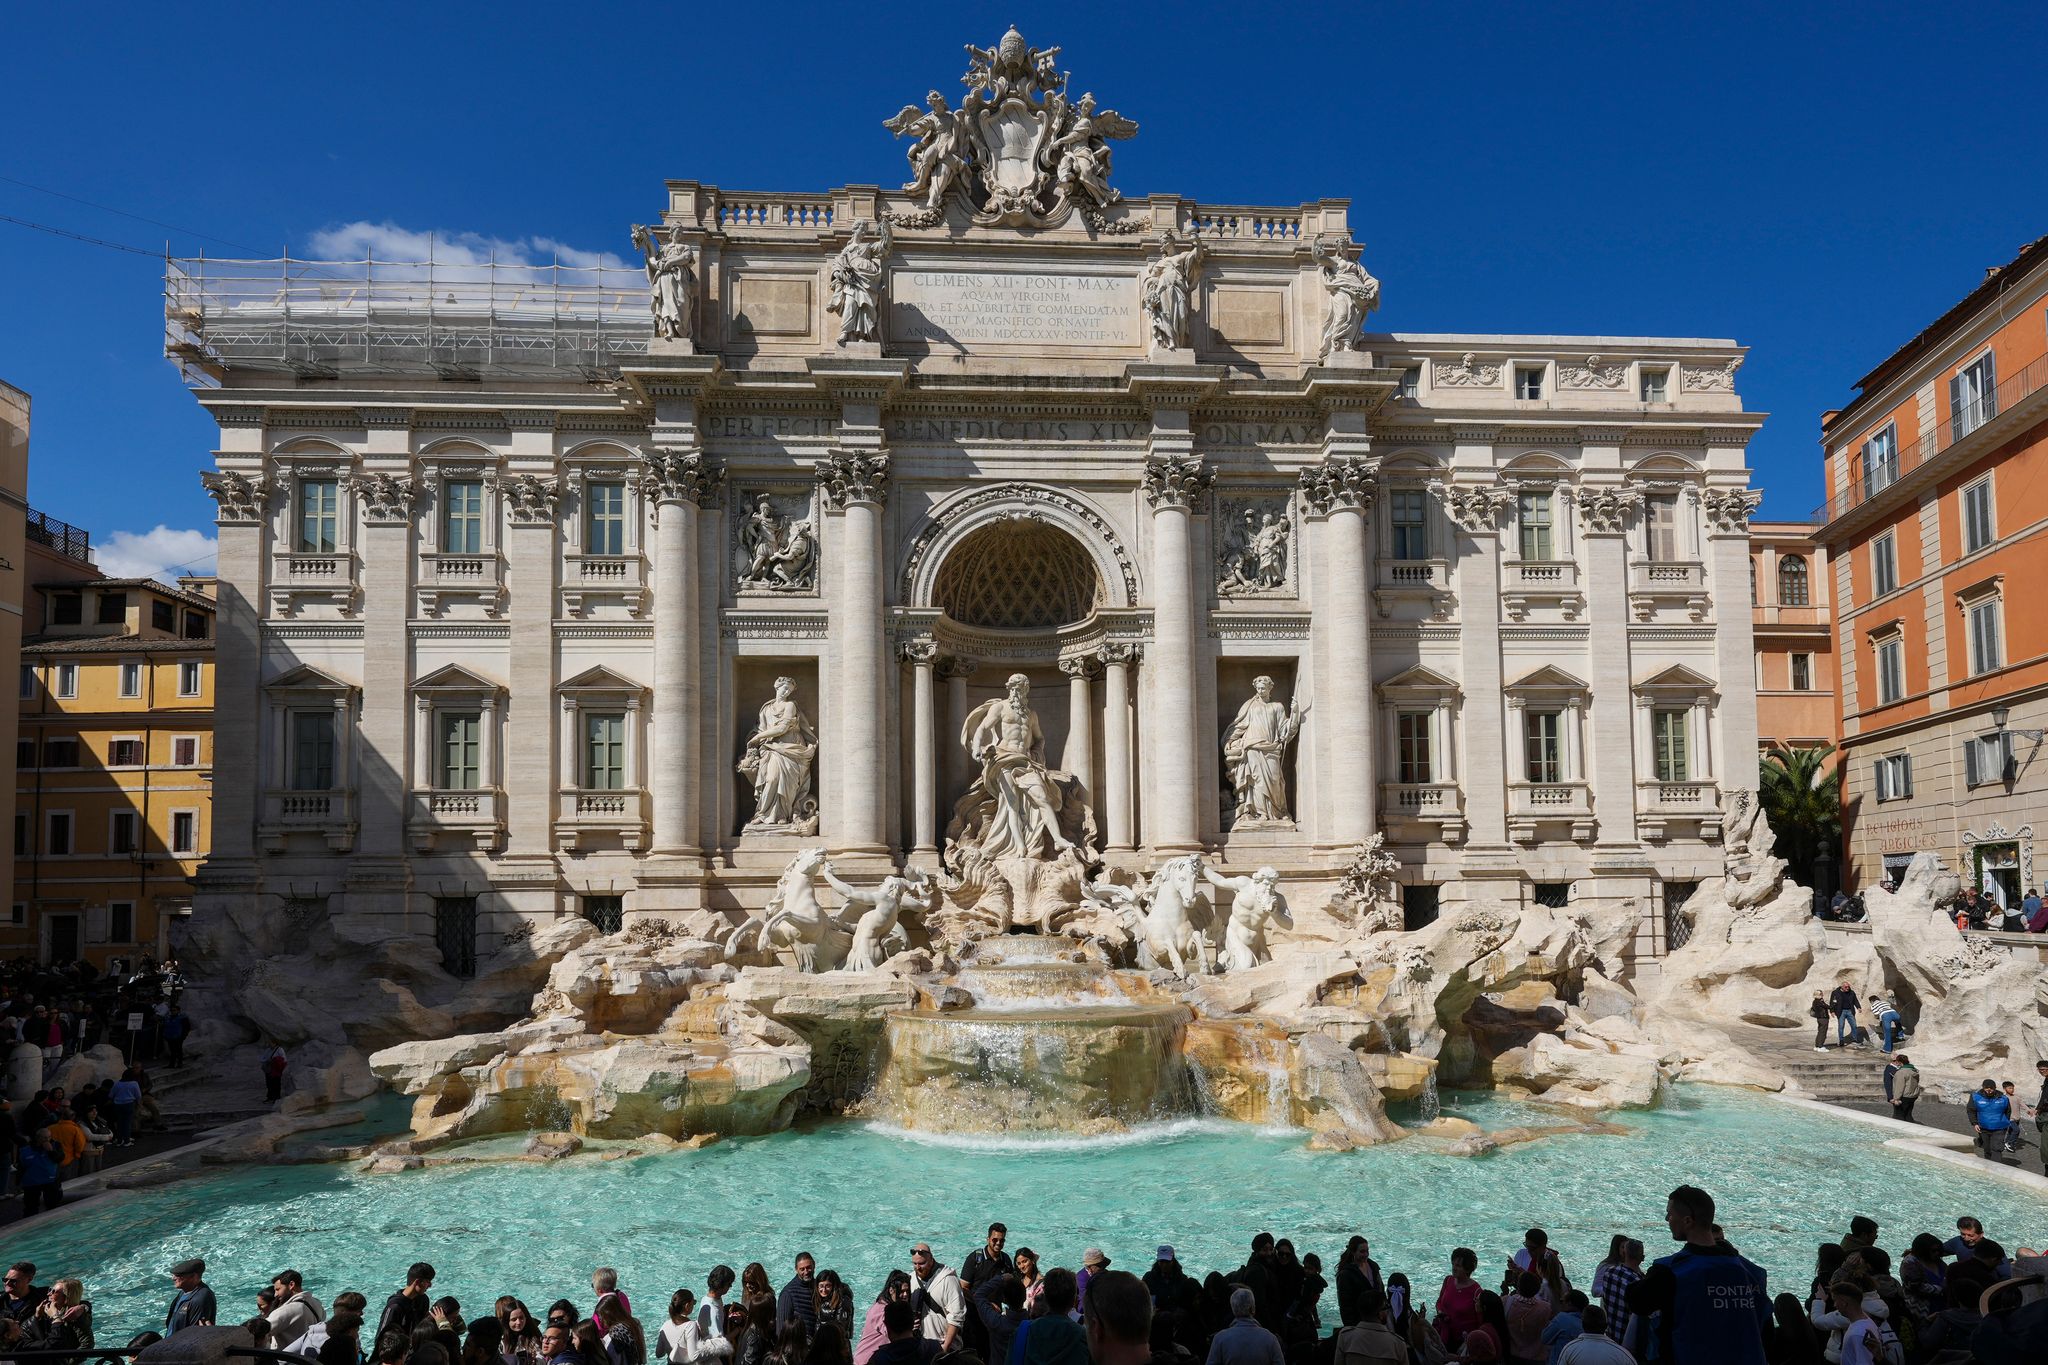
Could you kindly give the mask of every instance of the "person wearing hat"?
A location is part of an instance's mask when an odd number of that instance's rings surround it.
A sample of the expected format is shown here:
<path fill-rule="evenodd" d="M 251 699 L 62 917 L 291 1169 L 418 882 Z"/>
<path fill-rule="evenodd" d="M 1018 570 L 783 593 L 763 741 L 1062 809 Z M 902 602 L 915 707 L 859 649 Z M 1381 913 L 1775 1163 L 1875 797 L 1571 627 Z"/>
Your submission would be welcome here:
<path fill-rule="evenodd" d="M 167 1314 L 164 1334 L 166 1338 L 190 1327 L 215 1325 L 217 1306 L 213 1291 L 202 1281 L 206 1267 L 203 1259 L 193 1258 L 177 1262 L 170 1271 L 178 1292 Z"/>
<path fill-rule="evenodd" d="M 1099 1247 L 1089 1247 L 1084 1250 L 1081 1262 L 1081 1268 L 1076 1277 L 1077 1293 L 1085 1317 L 1086 1292 L 1089 1281 L 1096 1274 L 1109 1267 L 1110 1261 Z"/>
<path fill-rule="evenodd" d="M 1156 1250 L 1154 1264 L 1145 1273 L 1142 1280 L 1157 1311 L 1187 1314 L 1192 1312 L 1200 1295 L 1200 1286 L 1179 1264 L 1174 1246 L 1162 1243 Z"/>

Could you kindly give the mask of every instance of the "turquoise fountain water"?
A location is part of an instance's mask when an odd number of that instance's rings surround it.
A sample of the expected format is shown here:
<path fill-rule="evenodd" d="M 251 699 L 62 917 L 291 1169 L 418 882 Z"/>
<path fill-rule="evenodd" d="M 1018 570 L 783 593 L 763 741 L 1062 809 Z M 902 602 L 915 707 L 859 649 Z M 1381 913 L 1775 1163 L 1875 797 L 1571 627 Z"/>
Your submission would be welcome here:
<path fill-rule="evenodd" d="M 473 1313 L 508 1291 L 538 1308 L 565 1292 L 585 1306 L 591 1267 L 617 1265 L 642 1312 L 655 1315 L 678 1284 L 700 1290 L 710 1265 L 762 1259 L 779 1285 L 796 1250 L 811 1249 L 866 1301 L 919 1238 L 955 1265 L 994 1217 L 1053 1264 L 1075 1265 L 1084 1246 L 1101 1244 L 1118 1265 L 1142 1270 L 1157 1242 L 1173 1242 L 1191 1270 L 1237 1266 L 1252 1232 L 1268 1228 L 1329 1260 L 1353 1230 L 1367 1233 L 1384 1268 L 1404 1271 L 1432 1295 L 1453 1245 L 1476 1247 L 1489 1274 L 1532 1223 L 1548 1227 L 1573 1276 L 1583 1284 L 1614 1231 L 1636 1234 L 1656 1253 L 1669 1242 L 1660 1220 L 1664 1192 L 1679 1182 L 1702 1183 L 1719 1198 L 1728 1235 L 1770 1271 L 1773 1285 L 1805 1289 L 1816 1242 L 1840 1236 L 1853 1212 L 1878 1218 L 1888 1248 L 1972 1212 L 2008 1247 L 2048 1243 L 2048 1201 L 1965 1170 L 1883 1148 L 1875 1130 L 1732 1092 L 1680 1088 L 1660 1110 L 1619 1116 L 1629 1134 L 1557 1138 L 1465 1159 L 1418 1140 L 1343 1155 L 1307 1152 L 1300 1134 L 1191 1119 L 1113 1137 L 1056 1139 L 950 1138 L 849 1122 L 667 1155 L 608 1161 L 594 1153 L 552 1166 L 479 1164 L 373 1178 L 341 1165 L 246 1168 L 91 1204 L 49 1226 L 9 1227 L 8 1257 L 34 1260 L 42 1277 L 78 1272 L 96 1304 L 102 1342 L 161 1324 L 173 1260 L 204 1253 L 224 1314 L 253 1312 L 253 1292 L 280 1268 L 298 1267 L 322 1298 L 352 1286 L 379 1302 L 421 1256 L 437 1265 L 436 1293 L 452 1293 Z M 1444 1108 L 1493 1128 L 1546 1120 L 1535 1110 L 1486 1097 L 1445 1095 Z"/>

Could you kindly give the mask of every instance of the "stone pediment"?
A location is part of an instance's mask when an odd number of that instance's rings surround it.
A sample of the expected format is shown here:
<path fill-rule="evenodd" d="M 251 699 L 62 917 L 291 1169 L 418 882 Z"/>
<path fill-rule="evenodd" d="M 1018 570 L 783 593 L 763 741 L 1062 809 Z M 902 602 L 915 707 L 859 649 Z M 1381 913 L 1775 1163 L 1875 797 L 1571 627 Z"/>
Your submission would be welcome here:
<path fill-rule="evenodd" d="M 309 664 L 299 664 L 266 683 L 265 687 L 272 691 L 351 693 L 359 689 L 356 684 L 348 682 Z"/>
<path fill-rule="evenodd" d="M 1585 692 L 1590 689 L 1585 681 L 1553 665 L 1544 665 L 1507 684 L 1504 691 L 1562 691 Z"/>
<path fill-rule="evenodd" d="M 1378 688 L 1385 694 L 1407 693 L 1414 694 L 1458 694 L 1461 690 L 1457 681 L 1423 665 L 1415 665 L 1380 683 Z"/>
<path fill-rule="evenodd" d="M 461 692 L 470 693 L 503 691 L 503 685 L 480 675 L 460 665 L 448 664 L 414 682 L 414 692 Z"/>
<path fill-rule="evenodd" d="M 618 694 L 623 693 L 642 693 L 646 691 L 645 685 L 599 664 L 559 684 L 557 690 L 565 694 L 590 693 Z"/>
<path fill-rule="evenodd" d="M 1637 691 L 1660 691 L 1691 694 L 1715 692 L 1717 686 L 1713 680 L 1682 664 L 1675 664 L 1636 682 L 1634 686 Z"/>

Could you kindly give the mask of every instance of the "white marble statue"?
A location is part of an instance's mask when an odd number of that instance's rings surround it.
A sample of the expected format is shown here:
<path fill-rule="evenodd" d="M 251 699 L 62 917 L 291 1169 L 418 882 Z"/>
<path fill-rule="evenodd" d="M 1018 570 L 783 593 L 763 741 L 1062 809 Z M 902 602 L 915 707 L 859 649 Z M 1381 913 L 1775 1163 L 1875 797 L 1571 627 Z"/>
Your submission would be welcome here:
<path fill-rule="evenodd" d="M 810 972 L 833 969 L 835 919 L 821 906 L 816 893 L 817 879 L 827 866 L 827 852 L 820 847 L 801 850 L 786 866 L 761 913 L 737 927 L 721 944 L 731 957 L 750 951 L 791 951 L 800 970 Z"/>
<path fill-rule="evenodd" d="M 1177 241 L 1170 232 L 1161 256 L 1145 265 L 1139 276 L 1141 301 L 1155 346 L 1171 349 L 1186 349 L 1189 345 L 1193 292 L 1206 251 L 1198 238 L 1176 251 Z"/>
<path fill-rule="evenodd" d="M 1046 764 L 1043 729 L 1029 702 L 1030 679 L 1020 673 L 1008 677 L 1005 696 L 985 702 L 968 714 L 960 740 L 981 771 L 956 811 L 957 839 L 990 860 L 1007 857 L 1054 857 L 1074 847 L 1074 841 L 1062 829 L 1061 812 L 1067 796 Z"/>
<path fill-rule="evenodd" d="M 763 589 L 774 592 L 806 591 L 814 586 L 817 560 L 815 527 L 809 518 L 787 519 L 775 507 L 771 495 L 761 494 L 740 526 L 739 537 L 747 563 L 738 576 L 737 586 L 742 589 Z"/>
<path fill-rule="evenodd" d="M 1368 315 L 1378 307 L 1381 285 L 1362 266 L 1340 254 L 1328 252 L 1319 240 L 1312 248 L 1328 298 L 1320 355 L 1325 360 L 1334 352 L 1359 349 L 1361 342 L 1361 330 Z"/>
<path fill-rule="evenodd" d="M 908 938 L 899 921 L 904 907 L 923 912 L 931 910 L 937 891 L 927 874 L 917 873 L 910 878 L 888 874 L 873 891 L 864 891 L 841 880 L 827 862 L 822 871 L 828 884 L 848 901 L 839 916 L 842 924 L 853 918 L 853 939 L 843 964 L 846 970 L 860 972 L 878 970 L 891 955 L 908 947 Z M 862 908 L 855 918 L 856 907 Z"/>
<path fill-rule="evenodd" d="M 1257 823 L 1285 824 L 1291 822 L 1284 770 L 1285 752 L 1298 734 L 1310 707 L 1299 703 L 1293 708 L 1273 700 L 1274 679 L 1263 675 L 1254 679 L 1254 696 L 1241 705 L 1224 738 L 1224 757 L 1234 793 L 1234 825 L 1241 826 Z"/>
<path fill-rule="evenodd" d="M 1201 872 L 1210 885 L 1234 892 L 1218 965 L 1225 971 L 1244 971 L 1272 959 L 1265 935 L 1269 923 L 1288 929 L 1294 927 L 1285 896 L 1279 891 L 1279 873 L 1272 867 L 1260 867 L 1251 877 L 1226 877 L 1204 864 Z"/>
<path fill-rule="evenodd" d="M 1199 892 L 1201 861 L 1195 854 L 1170 859 L 1154 872 L 1144 893 L 1130 897 L 1130 904 L 1119 906 L 1119 915 L 1138 943 L 1138 966 L 1147 969 L 1170 966 L 1176 975 L 1189 976 L 1187 961 L 1192 959 L 1198 972 L 1206 974 L 1212 970 L 1206 926 L 1208 917 Z"/>
<path fill-rule="evenodd" d="M 887 129 L 899 136 L 911 136 L 917 139 L 905 152 L 913 170 L 912 180 L 904 184 L 903 191 L 921 197 L 927 213 L 937 214 L 950 187 L 967 172 L 970 147 L 964 111 L 952 111 L 938 90 L 928 92 L 926 110 L 908 104 L 894 117 L 884 122 Z"/>
<path fill-rule="evenodd" d="M 1044 159 L 1055 167 L 1055 189 L 1061 199 L 1071 201 L 1084 197 L 1097 208 L 1107 208 L 1119 200 L 1121 194 L 1108 185 L 1112 159 L 1107 140 L 1134 137 L 1139 125 L 1111 110 L 1097 111 L 1093 93 L 1085 93 L 1077 103 L 1067 108 L 1064 97 L 1056 94 L 1049 100 L 1055 127 L 1062 129 L 1048 145 Z"/>
<path fill-rule="evenodd" d="M 885 287 L 886 259 L 894 243 L 889 219 L 883 218 L 879 225 L 865 218 L 854 224 L 850 241 L 836 256 L 830 271 L 831 295 L 827 309 L 841 318 L 839 343 L 880 341 L 880 317 Z"/>
<path fill-rule="evenodd" d="M 746 828 L 803 828 L 803 832 L 815 833 L 818 807 L 812 792 L 812 770 L 817 751 L 817 737 L 812 725 L 793 698 L 795 683 L 790 677 L 778 677 L 774 684 L 774 697 L 761 707 L 757 729 L 748 739 L 737 770 L 753 782 L 756 808 Z"/>
<path fill-rule="evenodd" d="M 688 341 L 692 337 L 694 323 L 696 250 L 680 241 L 680 229 L 671 229 L 664 242 L 658 231 L 636 226 L 633 241 L 643 251 L 657 337 Z"/>

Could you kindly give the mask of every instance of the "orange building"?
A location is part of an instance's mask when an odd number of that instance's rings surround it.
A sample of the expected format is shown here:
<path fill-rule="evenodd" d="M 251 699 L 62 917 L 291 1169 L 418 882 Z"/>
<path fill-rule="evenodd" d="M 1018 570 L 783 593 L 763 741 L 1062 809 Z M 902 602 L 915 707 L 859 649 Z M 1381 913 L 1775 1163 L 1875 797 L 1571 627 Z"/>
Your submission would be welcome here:
<path fill-rule="evenodd" d="M 1812 523 L 1752 521 L 1750 528 L 1759 749 L 1831 745 L 1839 740 L 1840 724 L 1828 554 L 1815 538 L 1818 527 Z"/>
<path fill-rule="evenodd" d="M 1828 498 L 1818 536 L 1834 567 L 1837 650 L 1841 668 L 1844 823 L 1849 885 L 1867 885 L 1929 850 L 2005 904 L 2043 876 L 2034 865 L 2034 829 L 2048 827 L 2048 676 L 2048 439 L 2048 236 L 2029 245 L 1858 383 L 1851 405 L 1822 419 Z"/>

